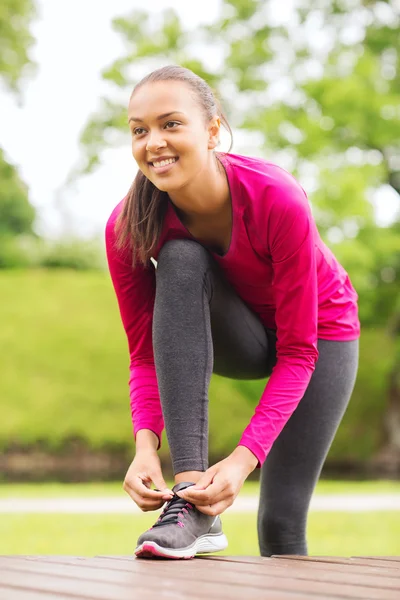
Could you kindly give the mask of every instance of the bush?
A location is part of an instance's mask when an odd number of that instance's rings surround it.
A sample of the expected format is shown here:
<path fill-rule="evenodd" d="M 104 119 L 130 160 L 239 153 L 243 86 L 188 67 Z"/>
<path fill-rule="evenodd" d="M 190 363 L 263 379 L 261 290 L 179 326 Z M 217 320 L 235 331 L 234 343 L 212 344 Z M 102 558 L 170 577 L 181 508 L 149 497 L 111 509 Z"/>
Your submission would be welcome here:
<path fill-rule="evenodd" d="M 4 235 L 0 235 L 0 269 L 24 268 L 30 266 L 30 259 L 23 245 L 26 238 Z"/>
<path fill-rule="evenodd" d="M 104 244 L 98 239 L 85 240 L 73 238 L 65 238 L 55 241 L 44 240 L 33 236 L 0 236 L 0 269 L 27 268 L 37 268 L 42 267 L 51 269 L 100 270 L 106 267 Z"/>
<path fill-rule="evenodd" d="M 0 271 L 0 351 L 2 358 L 2 374 L 0 380 L 0 396 L 2 400 L 2 417 L 0 421 L 0 448 L 40 444 L 55 451 L 67 446 L 73 440 L 81 440 L 91 449 L 133 448 L 128 392 L 128 349 L 109 275 L 101 272 L 76 272 L 59 269 L 54 271 L 32 269 L 28 271 Z M 394 348 L 382 329 L 363 330 L 360 348 L 360 368 L 355 390 L 347 412 L 340 427 L 329 456 L 330 460 L 341 461 L 350 459 L 363 462 L 371 458 L 382 442 L 382 427 L 386 404 L 386 386 L 388 370 L 391 366 Z M 221 457 L 233 449 L 254 411 L 265 382 L 237 381 L 213 376 L 210 393 L 210 453 L 212 457 Z M 165 436 L 161 456 L 168 457 Z"/>
<path fill-rule="evenodd" d="M 89 240 L 67 239 L 51 243 L 47 243 L 40 260 L 40 266 L 50 268 L 66 268 L 78 270 L 95 270 L 104 269 L 106 265 L 104 250 L 99 240 Z"/>

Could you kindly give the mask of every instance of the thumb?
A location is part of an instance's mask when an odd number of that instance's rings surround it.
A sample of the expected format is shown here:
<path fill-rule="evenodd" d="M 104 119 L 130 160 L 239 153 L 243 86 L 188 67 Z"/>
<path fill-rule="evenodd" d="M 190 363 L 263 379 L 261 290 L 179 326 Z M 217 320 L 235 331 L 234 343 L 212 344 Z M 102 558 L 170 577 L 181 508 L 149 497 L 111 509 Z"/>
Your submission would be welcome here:
<path fill-rule="evenodd" d="M 152 477 L 152 480 L 155 486 L 158 491 L 166 491 L 171 492 L 167 486 L 167 485 L 162 475 L 163 474 L 157 474 Z"/>

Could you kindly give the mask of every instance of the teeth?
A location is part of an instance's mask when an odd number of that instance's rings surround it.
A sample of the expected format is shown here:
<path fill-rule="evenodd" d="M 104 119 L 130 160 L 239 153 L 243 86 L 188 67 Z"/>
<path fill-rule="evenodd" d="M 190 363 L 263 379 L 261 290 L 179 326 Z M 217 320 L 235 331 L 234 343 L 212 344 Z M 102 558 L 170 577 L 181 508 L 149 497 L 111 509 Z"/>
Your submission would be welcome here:
<path fill-rule="evenodd" d="M 170 158 L 172 159 L 163 160 L 159 162 L 153 162 L 153 166 L 158 167 L 162 167 L 172 163 L 176 162 L 176 159 L 174 158 Z"/>

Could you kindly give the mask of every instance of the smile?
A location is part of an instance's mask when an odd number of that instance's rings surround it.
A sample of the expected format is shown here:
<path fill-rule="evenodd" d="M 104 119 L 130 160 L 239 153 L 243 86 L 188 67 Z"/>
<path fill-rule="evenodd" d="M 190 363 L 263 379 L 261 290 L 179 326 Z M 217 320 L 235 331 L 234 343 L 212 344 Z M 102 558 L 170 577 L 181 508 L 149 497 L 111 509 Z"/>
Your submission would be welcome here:
<path fill-rule="evenodd" d="M 169 158 L 171 159 L 162 160 L 158 162 L 154 162 L 152 163 L 154 167 L 162 167 L 172 163 L 176 162 L 177 158 Z"/>
<path fill-rule="evenodd" d="M 166 159 L 149 163 L 150 168 L 156 172 L 158 174 L 162 174 L 168 172 L 172 169 L 174 164 L 178 161 L 178 157 L 174 157 Z"/>

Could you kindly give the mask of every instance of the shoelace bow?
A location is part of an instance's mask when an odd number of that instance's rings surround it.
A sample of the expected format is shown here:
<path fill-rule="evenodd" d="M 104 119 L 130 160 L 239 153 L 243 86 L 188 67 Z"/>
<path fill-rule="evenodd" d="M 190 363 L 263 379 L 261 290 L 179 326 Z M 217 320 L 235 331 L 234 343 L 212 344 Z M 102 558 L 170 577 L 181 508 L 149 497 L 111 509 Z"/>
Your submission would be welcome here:
<path fill-rule="evenodd" d="M 158 520 L 153 526 L 153 528 L 155 527 L 177 523 L 178 525 L 180 522 L 180 517 L 182 517 L 183 513 L 188 512 L 188 509 L 193 509 L 193 505 L 182 498 L 175 494 L 172 499 L 168 502 Z"/>

